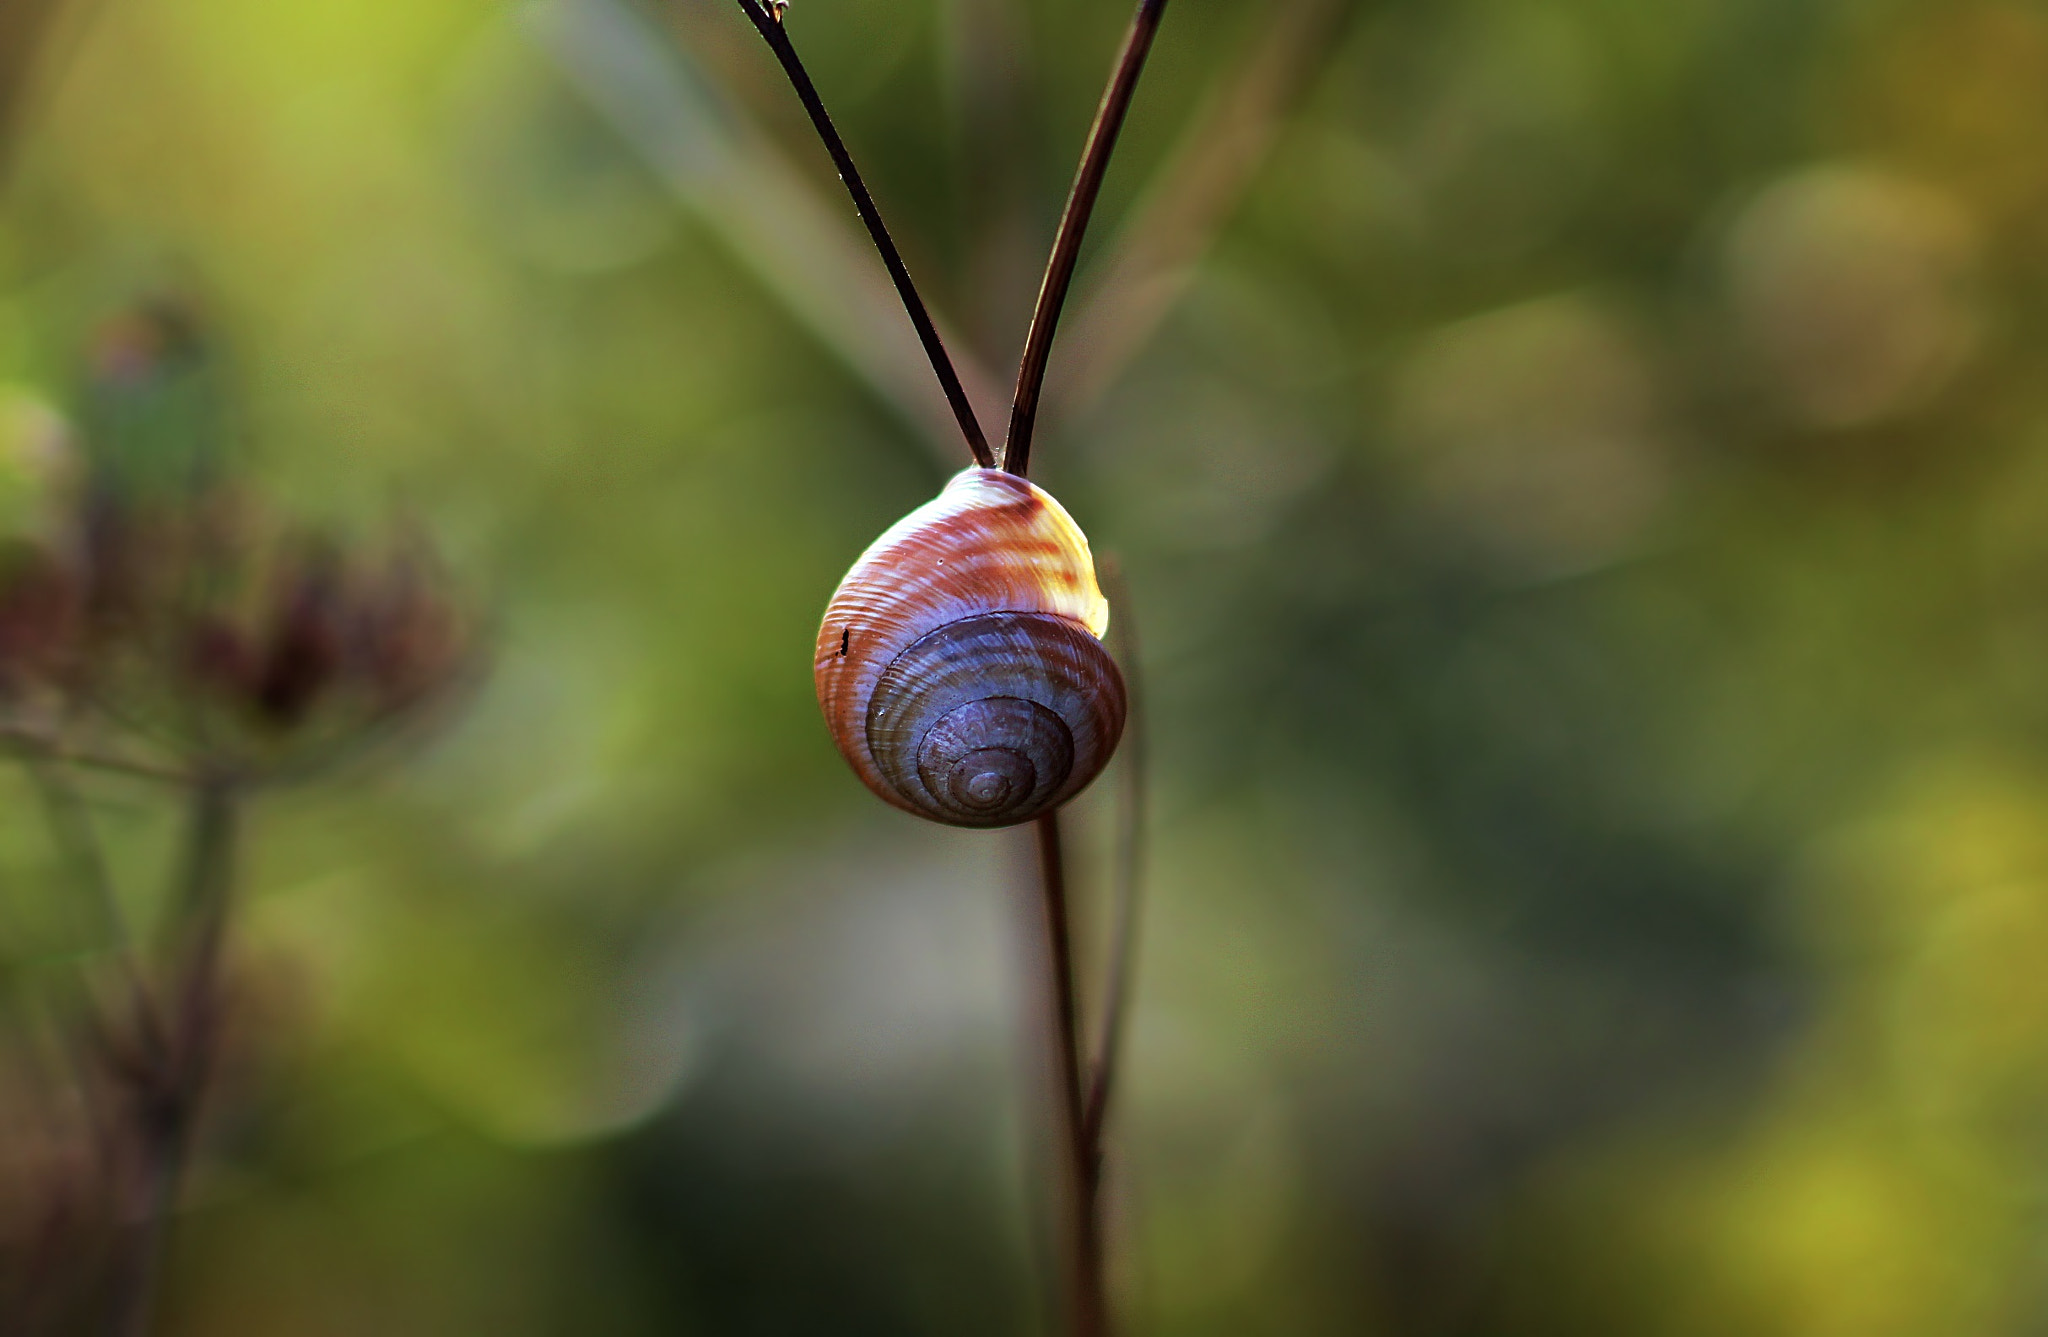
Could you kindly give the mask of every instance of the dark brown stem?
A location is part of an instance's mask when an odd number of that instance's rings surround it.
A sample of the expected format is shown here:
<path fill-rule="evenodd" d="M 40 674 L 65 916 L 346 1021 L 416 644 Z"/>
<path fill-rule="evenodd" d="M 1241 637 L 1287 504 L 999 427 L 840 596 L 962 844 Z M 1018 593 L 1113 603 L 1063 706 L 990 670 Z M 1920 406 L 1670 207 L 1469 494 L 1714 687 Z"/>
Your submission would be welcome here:
<path fill-rule="evenodd" d="M 1100 1172 L 1104 1131 L 1118 1073 L 1135 964 L 1143 873 L 1144 827 L 1147 804 L 1147 754 L 1139 650 L 1130 596 L 1117 562 L 1107 558 L 1100 565 L 1100 577 L 1113 610 L 1110 637 L 1126 683 L 1127 721 L 1120 746 L 1121 788 L 1115 855 L 1114 897 L 1103 1001 L 1084 1115 L 1085 1138 Z"/>
<path fill-rule="evenodd" d="M 1099 1202 L 1100 1162 L 1089 1136 L 1083 1101 L 1075 979 L 1064 860 L 1057 809 L 1036 819 L 1040 880 L 1046 932 L 1046 962 L 1060 1123 L 1060 1157 L 1064 1172 L 1064 1245 L 1070 1333 L 1075 1337 L 1106 1337 L 1109 1332 Z"/>
<path fill-rule="evenodd" d="M 116 1282 L 112 1332 L 119 1337 L 147 1337 L 151 1331 L 158 1276 L 169 1227 L 190 1158 L 195 1130 L 217 1054 L 220 1025 L 220 971 L 231 903 L 238 795 L 235 783 L 224 779 L 203 779 L 193 789 L 187 852 L 176 910 L 184 961 L 172 1003 L 168 1035 L 160 1058 L 147 1064 L 131 1098 L 139 1172 L 135 1218 Z"/>
<path fill-rule="evenodd" d="M 799 58 L 782 23 L 782 6 L 750 0 L 738 0 L 739 6 L 759 32 L 777 58 L 830 155 L 888 271 L 947 398 L 976 464 L 987 469 L 995 466 L 995 458 L 948 353 L 875 204 L 818 93 Z"/>
<path fill-rule="evenodd" d="M 1111 78 L 1100 103 L 1064 211 L 1042 284 L 1020 364 L 1002 463 L 1004 469 L 1020 476 L 1027 474 L 1032 435 L 1055 330 L 1075 270 L 1082 241 L 1127 112 L 1167 0 L 1140 0 Z"/>

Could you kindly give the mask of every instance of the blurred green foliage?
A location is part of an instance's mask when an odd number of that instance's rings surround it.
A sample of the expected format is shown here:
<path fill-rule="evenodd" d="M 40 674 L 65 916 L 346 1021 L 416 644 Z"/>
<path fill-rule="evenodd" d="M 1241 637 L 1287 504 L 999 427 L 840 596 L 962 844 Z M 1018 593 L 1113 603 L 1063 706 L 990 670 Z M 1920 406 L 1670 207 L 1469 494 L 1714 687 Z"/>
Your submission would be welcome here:
<path fill-rule="evenodd" d="M 1083 391 L 1133 289 L 1080 316 L 1054 370 L 1041 476 L 1131 576 L 1154 716 L 1153 889 L 1114 1168 L 1118 1284 L 1134 1333 L 1897 1336 L 2034 1333 L 2048 1312 L 2048 377 L 2048 14 L 1995 0 L 1387 0 L 1329 3 L 1286 60 L 1270 44 L 1303 0 L 1175 0 L 1106 193 L 1081 290 L 1150 237 L 1195 236 L 1192 267 L 1154 272 L 1163 308 Z M 434 0 L 371 7 L 111 0 L 61 16 L 19 112 L 0 227 L 0 509 L 21 529 L 78 442 L 170 474 L 201 431 L 281 505 L 340 526 L 418 515 L 492 593 L 495 671 L 463 720 L 403 774 L 279 796 L 254 813 L 240 960 L 247 1050 L 171 1261 L 170 1331 L 193 1334 L 1025 1333 L 1043 1330 L 1035 1072 L 1022 1057 L 1020 853 L 1003 838 L 930 831 L 878 805 L 845 774 L 814 714 L 807 657 L 816 615 L 845 564 L 954 466 L 890 364 L 894 310 L 873 312 L 828 167 L 765 56 L 722 5 Z M 925 288 L 984 367 L 1011 365 L 1069 172 L 1124 15 L 1080 0 L 797 0 L 788 19 Z M 12 779 L 0 838 L 1 1174 L 64 1154 L 32 1091 L 65 979 L 105 947 L 75 915 L 29 795 Z M 221 419 L 81 394 L 92 331 L 141 296 L 194 297 L 217 334 Z M 160 816 L 119 788 L 99 800 L 132 914 L 148 924 L 167 837 Z M 1249 174 L 1205 211 L 1166 184 L 1237 153 Z M 1224 97 L 1263 58 L 1278 62 L 1268 101 Z M 1091 799 L 1082 848 L 1101 861 L 1108 815 Z"/>

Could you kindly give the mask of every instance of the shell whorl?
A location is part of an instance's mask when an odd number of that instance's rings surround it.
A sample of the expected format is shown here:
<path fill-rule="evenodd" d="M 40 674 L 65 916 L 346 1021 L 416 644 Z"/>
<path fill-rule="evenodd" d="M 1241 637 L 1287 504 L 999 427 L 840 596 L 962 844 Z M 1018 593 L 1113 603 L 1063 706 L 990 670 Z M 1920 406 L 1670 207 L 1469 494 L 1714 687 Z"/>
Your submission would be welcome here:
<path fill-rule="evenodd" d="M 1051 495 L 1012 474 L 979 468 L 963 471 L 933 500 L 897 522 L 867 549 L 835 591 L 820 629 L 815 668 L 819 701 L 840 750 L 871 790 L 900 807 L 938 821 L 967 826 L 1010 826 L 1064 802 L 1101 772 L 1121 735 L 1126 707 L 1123 680 L 1100 641 L 1109 618 L 1084 534 Z"/>

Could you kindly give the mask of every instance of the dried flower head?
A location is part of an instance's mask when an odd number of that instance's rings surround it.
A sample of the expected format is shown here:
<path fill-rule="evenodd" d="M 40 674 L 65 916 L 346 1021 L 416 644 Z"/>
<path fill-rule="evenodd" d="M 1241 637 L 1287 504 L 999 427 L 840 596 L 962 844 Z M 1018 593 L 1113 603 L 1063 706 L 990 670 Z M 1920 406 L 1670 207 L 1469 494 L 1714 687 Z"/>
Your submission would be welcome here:
<path fill-rule="evenodd" d="M 62 679 L 69 657 L 75 652 L 83 609 L 76 572 L 45 547 L 25 539 L 0 543 L 0 701 L 16 706 L 41 686 Z"/>
<path fill-rule="evenodd" d="M 0 699 L 17 733 L 82 721 L 182 767 L 258 778 L 299 772 L 419 718 L 467 678 L 476 660 L 476 626 L 424 539 L 414 533 L 361 545 L 276 522 L 217 491 L 182 507 L 144 506 L 102 493 L 88 501 L 68 543 L 0 552 Z"/>

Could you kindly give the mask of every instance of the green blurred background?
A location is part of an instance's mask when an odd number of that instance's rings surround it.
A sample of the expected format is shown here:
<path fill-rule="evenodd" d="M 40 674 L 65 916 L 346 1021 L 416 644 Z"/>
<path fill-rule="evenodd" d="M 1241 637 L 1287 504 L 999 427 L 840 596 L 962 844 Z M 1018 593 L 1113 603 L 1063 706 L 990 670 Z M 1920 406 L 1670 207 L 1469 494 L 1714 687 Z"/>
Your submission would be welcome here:
<path fill-rule="evenodd" d="M 1052 382 L 1038 474 L 1129 574 L 1152 713 L 1151 893 L 1111 1183 L 1116 1285 L 1134 1334 L 2014 1335 L 2048 1330 L 2048 308 L 2048 10 L 1970 0 L 1174 0 L 1106 193 Z M 1015 837 L 927 829 L 859 789 L 816 720 L 808 666 L 816 616 L 850 559 L 965 458 L 789 90 L 734 9 L 710 0 L 408 0 L 403 4 L 12 0 L 0 24 L 0 101 L 13 115 L 0 229 L 0 501 L 21 514 L 77 429 L 90 332 L 140 295 L 175 291 L 205 310 L 224 357 L 221 451 L 294 514 L 343 525 L 417 516 L 489 610 L 494 668 L 464 714 L 404 768 L 273 797 L 254 812 L 238 958 L 251 1036 L 172 1253 L 167 1331 L 204 1337 L 592 1334 L 1027 1334 L 1046 1330 L 1042 1127 L 1028 1016 L 1029 867 Z M 788 21 L 928 294 L 994 386 L 1013 364 L 1064 188 L 1126 13 L 1100 0 L 796 0 Z M 85 959 L 36 809 L 0 779 L 0 926 L 14 1030 L 33 1030 L 40 986 Z M 137 916 L 149 916 L 168 826 L 125 790 L 102 811 Z M 1114 808 L 1098 794 L 1078 813 L 1083 892 L 1100 901 Z"/>

